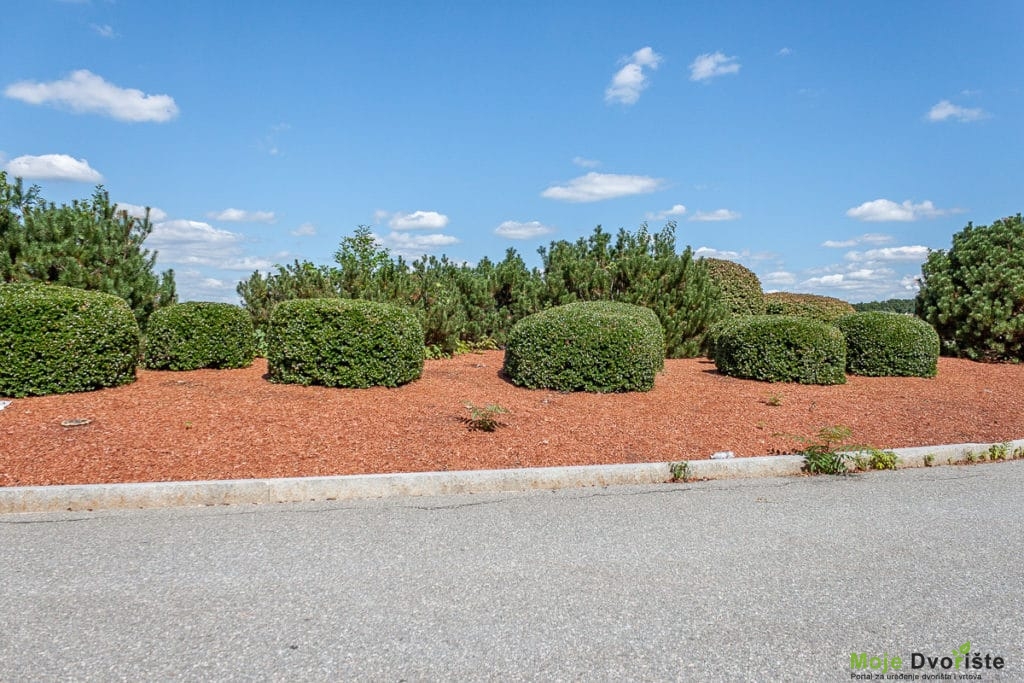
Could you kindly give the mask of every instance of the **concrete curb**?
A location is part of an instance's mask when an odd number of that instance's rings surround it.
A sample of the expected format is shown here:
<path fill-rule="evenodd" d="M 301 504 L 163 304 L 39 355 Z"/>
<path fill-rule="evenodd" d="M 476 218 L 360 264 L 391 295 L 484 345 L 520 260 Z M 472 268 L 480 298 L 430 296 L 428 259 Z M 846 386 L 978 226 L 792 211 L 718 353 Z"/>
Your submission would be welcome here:
<path fill-rule="evenodd" d="M 436 472 L 296 478 L 16 487 L 0 487 L 0 514 L 250 504 L 484 493 L 515 492 L 601 486 L 657 484 L 671 481 L 673 468 L 669 462 L 633 464 L 445 472 Z M 790 476 L 802 473 L 803 456 L 786 455 L 711 460 L 687 461 L 684 477 L 685 481 Z M 965 463 L 988 459 L 989 449 L 1001 444 L 966 444 L 892 449 L 898 456 L 898 467 L 918 467 Z M 1024 439 L 1006 442 L 1009 460 L 1015 450 L 1024 456 Z"/>

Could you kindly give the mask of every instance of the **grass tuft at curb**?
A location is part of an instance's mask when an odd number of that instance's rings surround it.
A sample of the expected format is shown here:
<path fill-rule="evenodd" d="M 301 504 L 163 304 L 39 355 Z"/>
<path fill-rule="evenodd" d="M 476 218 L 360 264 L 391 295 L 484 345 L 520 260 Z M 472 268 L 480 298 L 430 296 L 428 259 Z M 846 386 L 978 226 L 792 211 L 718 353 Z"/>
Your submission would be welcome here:
<path fill-rule="evenodd" d="M 0 514 L 278 503 L 396 497 L 517 492 L 571 488 L 661 484 L 673 480 L 673 463 L 643 463 L 633 464 L 466 471 L 387 474 L 295 478 L 12 487 L 0 487 Z M 687 460 L 686 482 L 725 479 L 792 476 L 803 474 L 804 456 L 786 455 L 710 460 Z M 1013 458 L 1013 454 L 1024 454 L 1024 439 L 998 443 L 981 443 L 889 449 L 898 456 L 897 468 L 904 468 L 964 464 Z"/>

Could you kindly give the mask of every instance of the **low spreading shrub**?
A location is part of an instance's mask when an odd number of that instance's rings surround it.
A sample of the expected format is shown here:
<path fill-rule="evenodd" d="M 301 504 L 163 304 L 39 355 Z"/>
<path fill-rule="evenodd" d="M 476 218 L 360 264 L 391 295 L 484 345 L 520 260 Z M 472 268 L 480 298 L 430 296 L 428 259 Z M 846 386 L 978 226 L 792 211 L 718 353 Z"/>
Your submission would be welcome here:
<path fill-rule="evenodd" d="M 414 313 L 406 308 L 379 302 L 331 298 L 285 300 L 275 307 L 269 321 L 267 340 L 268 377 L 275 382 L 358 388 L 374 386 L 397 386 L 420 378 L 424 362 L 424 332 Z"/>
<path fill-rule="evenodd" d="M 810 294 L 799 294 L 784 292 L 773 292 L 765 295 L 766 313 L 772 315 L 793 315 L 813 318 L 825 322 L 833 322 L 842 316 L 854 313 L 856 309 L 848 302 L 832 297 Z"/>
<path fill-rule="evenodd" d="M 719 335 L 716 342 L 714 360 L 719 371 L 730 376 L 774 382 L 795 382 L 807 384 L 845 384 L 845 342 L 842 332 L 836 327 L 811 318 L 796 316 L 766 315 L 741 318 Z"/>
<path fill-rule="evenodd" d="M 704 258 L 703 260 L 711 280 L 721 293 L 721 299 L 730 313 L 738 315 L 757 315 L 766 313 L 764 294 L 760 280 L 755 273 L 741 264 L 728 260 L 713 258 Z"/>
<path fill-rule="evenodd" d="M 243 309 L 232 304 L 205 302 L 185 302 L 160 309 L 151 314 L 146 330 L 144 366 L 152 369 L 189 370 L 204 368 L 237 368 L 250 366 L 255 355 L 254 331 L 251 316 Z"/>
<path fill-rule="evenodd" d="M 850 374 L 873 376 L 908 376 L 931 377 L 936 375 L 940 343 L 938 334 L 928 323 L 913 317 L 894 313 L 876 312 L 863 312 L 844 316 L 835 323 L 846 337 L 847 349 L 847 370 Z"/>
<path fill-rule="evenodd" d="M 2 284 L 0 288 L 0 396 L 18 397 L 86 391 L 132 383 L 135 379 L 135 370 L 139 347 L 140 331 L 133 313 L 124 300 L 114 295 L 54 285 L 34 284 Z"/>
<path fill-rule="evenodd" d="M 505 351 L 504 372 L 514 384 L 530 388 L 544 388 L 566 391 L 618 392 L 650 390 L 654 385 L 655 375 L 664 367 L 665 341 L 663 329 L 653 311 L 635 305 L 605 301 L 572 303 L 548 309 L 522 319 L 510 330 Z"/>

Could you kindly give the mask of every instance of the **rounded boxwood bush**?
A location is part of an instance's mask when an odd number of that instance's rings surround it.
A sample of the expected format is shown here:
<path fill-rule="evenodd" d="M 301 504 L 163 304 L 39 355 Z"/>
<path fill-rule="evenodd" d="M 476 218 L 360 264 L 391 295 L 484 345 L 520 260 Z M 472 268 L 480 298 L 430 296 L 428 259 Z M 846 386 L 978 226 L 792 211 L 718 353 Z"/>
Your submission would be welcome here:
<path fill-rule="evenodd" d="M 845 315 L 853 313 L 857 310 L 848 302 L 832 297 L 810 294 L 800 294 L 785 292 L 773 292 L 765 295 L 766 314 L 775 315 L 792 315 L 808 317 L 830 323 Z"/>
<path fill-rule="evenodd" d="M 0 288 L 0 396 L 18 397 L 87 391 L 134 382 L 140 337 L 140 331 L 134 315 L 124 300 L 114 295 L 54 285 L 34 284 L 2 284 Z"/>
<path fill-rule="evenodd" d="M 400 306 L 377 302 L 331 298 L 285 300 L 274 308 L 268 325 L 267 354 L 269 377 L 274 382 L 356 388 L 376 386 L 397 386 L 420 378 L 424 362 L 424 332 L 414 313 Z"/>
<path fill-rule="evenodd" d="M 927 323 L 911 316 L 882 312 L 861 312 L 840 318 L 835 324 L 846 336 L 847 352 L 847 370 L 850 374 L 873 376 L 908 376 L 931 377 L 936 375 L 940 344 L 938 333 Z"/>
<path fill-rule="evenodd" d="M 706 357 L 710 359 L 714 359 L 717 342 L 720 337 L 750 316 L 744 315 L 729 315 L 708 327 L 702 342 L 702 348 Z"/>
<path fill-rule="evenodd" d="M 252 319 L 248 312 L 238 306 L 226 303 L 202 302 L 184 302 L 159 309 L 150 316 L 145 335 L 145 366 L 150 369 L 189 370 L 204 368 L 238 368 L 250 366 L 256 354 Z"/>
<path fill-rule="evenodd" d="M 722 302 L 731 313 L 738 315 L 756 315 L 765 313 L 765 301 L 761 282 L 755 273 L 741 264 L 728 260 L 713 258 L 704 258 L 703 261 L 713 284 L 720 290 Z"/>
<path fill-rule="evenodd" d="M 845 384 L 846 348 L 844 336 L 837 327 L 811 318 L 797 316 L 765 315 L 747 317 L 736 321 L 734 325 L 724 330 L 717 339 L 714 360 L 719 371 L 729 376 L 773 382 L 795 382 L 807 384 Z"/>
<path fill-rule="evenodd" d="M 664 367 L 665 337 L 661 324 L 652 310 L 635 305 L 605 301 L 572 303 L 548 309 L 521 319 L 510 329 L 505 348 L 504 373 L 517 386 L 570 391 L 613 392 L 647 391 L 653 388 L 656 373 Z"/>

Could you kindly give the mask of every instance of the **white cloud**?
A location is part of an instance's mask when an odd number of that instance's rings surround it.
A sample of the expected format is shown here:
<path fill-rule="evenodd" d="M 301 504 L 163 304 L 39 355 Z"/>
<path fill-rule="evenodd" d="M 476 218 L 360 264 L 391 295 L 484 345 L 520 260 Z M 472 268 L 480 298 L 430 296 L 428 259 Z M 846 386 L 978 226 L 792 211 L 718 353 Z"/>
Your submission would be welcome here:
<path fill-rule="evenodd" d="M 915 221 L 922 218 L 934 218 L 950 214 L 961 213 L 961 209 L 937 209 L 932 202 L 927 200 L 917 204 L 907 200 L 900 204 L 887 199 L 876 199 L 847 210 L 846 215 L 859 220 L 870 222 L 906 222 Z"/>
<path fill-rule="evenodd" d="M 777 56 L 789 56 L 793 54 L 793 50 L 788 47 L 783 47 L 777 51 Z"/>
<path fill-rule="evenodd" d="M 572 161 L 573 164 L 583 168 L 595 168 L 600 166 L 601 162 L 597 160 L 588 159 L 580 156 L 575 156 Z"/>
<path fill-rule="evenodd" d="M 14 158 L 6 166 L 7 171 L 11 176 L 27 179 L 50 180 L 62 180 L 80 182 L 100 182 L 103 178 L 101 174 L 90 166 L 87 160 L 74 158 L 63 154 L 47 154 L 38 156 L 25 155 Z"/>
<path fill-rule="evenodd" d="M 865 261 L 869 262 L 884 261 L 905 261 L 922 263 L 928 258 L 928 247 L 919 245 L 905 246 L 873 249 L 864 252 L 852 251 L 844 255 L 847 260 L 858 262 Z"/>
<path fill-rule="evenodd" d="M 681 204 L 674 204 L 671 208 L 657 212 L 648 212 L 645 217 L 649 220 L 664 220 L 672 217 L 685 215 L 687 208 Z"/>
<path fill-rule="evenodd" d="M 309 222 L 305 222 L 289 232 L 294 236 L 312 236 L 318 234 L 315 225 Z"/>
<path fill-rule="evenodd" d="M 180 219 L 155 223 L 152 233 L 147 238 L 146 247 L 159 251 L 159 262 L 167 263 L 212 267 L 224 270 L 252 271 L 270 269 L 274 264 L 268 259 L 241 253 L 244 242 L 242 234 L 218 229 L 204 222 Z"/>
<path fill-rule="evenodd" d="M 761 278 L 763 284 L 773 286 L 783 286 L 795 284 L 796 280 L 796 276 L 792 273 L 787 271 L 775 271 L 767 274 L 762 277 Z"/>
<path fill-rule="evenodd" d="M 95 33 L 101 37 L 109 39 L 117 37 L 115 30 L 109 25 L 103 25 L 91 24 L 90 26 Z"/>
<path fill-rule="evenodd" d="M 229 208 L 219 212 L 211 212 L 206 215 L 212 219 L 227 222 L 246 222 L 271 223 L 275 221 L 275 216 L 274 212 L 268 211 L 250 211 L 233 208 Z"/>
<path fill-rule="evenodd" d="M 970 122 L 979 120 L 988 117 L 982 108 L 967 108 L 956 105 L 947 100 L 942 100 L 932 107 L 926 116 L 928 120 L 934 122 L 939 122 L 952 119 L 962 122 Z"/>
<path fill-rule="evenodd" d="M 236 292 L 236 280 L 219 277 L 214 277 L 197 269 L 192 268 L 176 269 L 175 276 L 176 288 L 180 301 L 216 301 L 239 304 L 239 298 Z"/>
<path fill-rule="evenodd" d="M 165 94 L 148 95 L 139 90 L 122 88 L 108 82 L 87 70 L 76 70 L 67 79 L 44 83 L 21 81 L 8 86 L 4 92 L 6 96 L 32 104 L 53 104 L 66 107 L 77 113 L 89 112 L 103 114 L 119 120 L 134 122 L 152 121 L 165 122 L 177 117 L 179 110 L 173 98 Z"/>
<path fill-rule="evenodd" d="M 738 73 L 741 67 L 736 56 L 729 57 L 720 52 L 700 54 L 690 65 L 691 74 L 690 79 L 694 81 L 700 81 L 719 76 Z"/>
<path fill-rule="evenodd" d="M 648 85 L 645 68 L 656 69 L 663 58 L 648 47 L 644 47 L 634 52 L 626 64 L 614 75 L 610 84 L 605 91 L 605 101 L 610 103 L 633 104 L 639 99 L 640 94 Z"/>
<path fill-rule="evenodd" d="M 726 209 L 720 209 L 709 212 L 698 211 L 688 220 L 702 222 L 729 221 L 736 220 L 741 218 L 741 214 L 737 212 Z"/>
<path fill-rule="evenodd" d="M 461 241 L 454 236 L 437 233 L 433 234 L 419 234 L 397 231 L 393 231 L 385 236 L 372 235 L 377 243 L 383 246 L 395 255 L 411 259 L 417 258 L 440 247 L 457 244 Z"/>
<path fill-rule="evenodd" d="M 124 210 L 131 216 L 138 218 L 145 218 L 146 207 L 132 204 L 119 202 L 117 205 L 118 210 Z M 159 208 L 155 207 L 150 207 L 150 220 L 155 223 L 166 220 L 167 216 L 166 212 Z"/>
<path fill-rule="evenodd" d="M 544 190 L 540 195 L 546 198 L 572 202 L 592 202 L 633 195 L 650 193 L 662 188 L 665 182 L 661 179 L 637 175 L 605 174 L 593 172 L 573 179 L 564 185 L 554 185 Z"/>
<path fill-rule="evenodd" d="M 889 235 L 877 233 L 867 233 L 858 237 L 845 240 L 826 240 L 821 246 L 829 248 L 849 248 L 863 243 L 874 244 L 881 244 L 893 241 L 893 237 Z"/>
<path fill-rule="evenodd" d="M 449 224 L 449 216 L 433 211 L 426 211 L 418 210 L 411 213 L 400 213 L 389 214 L 385 212 L 378 212 L 374 214 L 378 221 L 390 217 L 388 223 L 393 230 L 442 229 Z"/>
<path fill-rule="evenodd" d="M 522 222 L 514 221 L 505 221 L 498 226 L 494 231 L 495 234 L 509 239 L 529 239 L 554 232 L 554 228 L 545 225 L 537 221 Z"/>
<path fill-rule="evenodd" d="M 728 250 L 722 250 L 701 246 L 693 252 L 694 258 L 714 258 L 735 261 L 742 257 L 742 253 Z"/>

